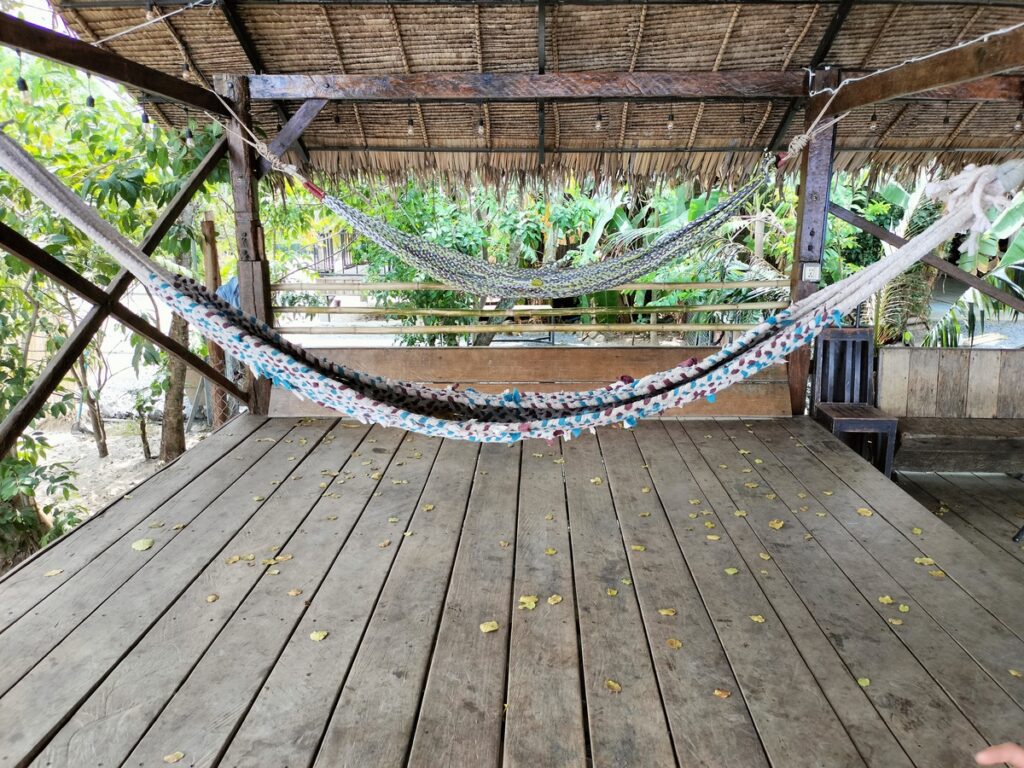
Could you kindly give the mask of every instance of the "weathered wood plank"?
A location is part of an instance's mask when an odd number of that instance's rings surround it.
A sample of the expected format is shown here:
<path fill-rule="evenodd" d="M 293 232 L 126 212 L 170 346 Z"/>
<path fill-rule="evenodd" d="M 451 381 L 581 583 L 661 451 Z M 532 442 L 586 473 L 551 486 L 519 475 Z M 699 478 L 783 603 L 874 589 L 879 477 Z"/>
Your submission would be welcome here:
<path fill-rule="evenodd" d="M 696 544 L 684 544 L 681 550 L 657 493 L 651 492 L 654 484 L 646 468 L 678 457 L 669 445 L 667 455 L 645 458 L 631 431 L 617 429 L 600 431 L 600 443 L 620 527 L 625 540 L 646 547 L 643 552 L 627 551 L 633 584 L 623 591 L 636 591 L 679 764 L 767 766 L 767 760 L 744 697 L 735 695 L 723 700 L 714 694 L 715 689 L 737 693 L 738 686 L 718 633 L 689 569 L 697 570 L 700 560 L 688 562 L 683 552 L 693 547 L 709 547 L 702 534 Z M 678 614 L 668 617 L 659 614 L 659 608 L 673 607 Z M 712 612 L 720 625 L 723 620 L 717 606 Z M 682 646 L 672 648 L 671 641 L 678 641 Z M 672 511 L 681 518 L 679 507 Z"/>
<path fill-rule="evenodd" d="M 966 417 L 970 354 L 970 350 L 956 349 L 936 349 L 938 359 L 937 385 L 935 407 L 936 414 L 946 417 L 961 418 Z"/>
<path fill-rule="evenodd" d="M 660 450 L 644 450 L 661 499 L 672 498 L 676 513 L 674 527 L 715 624 L 772 765 L 808 766 L 819 765 L 865 765 L 856 748 L 788 632 L 771 600 L 762 590 L 755 576 L 764 561 L 759 556 L 764 546 L 753 538 L 742 518 L 735 515 L 737 507 L 680 423 L 665 422 L 660 436 L 656 424 L 637 432 L 642 445 L 658 437 L 667 458 L 659 462 Z M 683 498 L 693 497 L 702 504 L 689 505 L 691 515 L 702 507 L 711 513 L 683 525 Z M 821 738 L 810 744 L 800 735 L 800 723 L 812 717 Z M 672 468 L 672 447 L 686 465 L 686 475 Z M 707 534 L 723 536 L 721 541 L 707 542 Z M 773 659 L 771 672 L 762 663 L 765 658 Z M 726 568 L 735 568 L 740 572 L 729 575 Z M 763 617 L 764 621 L 758 624 L 751 616 Z M 801 690 L 800 696 L 793 697 L 792 690 Z M 684 476 L 688 487 L 678 485 Z M 707 431 L 697 430 L 702 440 Z M 707 529 L 708 521 L 716 527 Z"/>
<path fill-rule="evenodd" d="M 407 765 L 426 768 L 500 765 L 501 758 L 511 604 L 517 517 L 517 500 L 521 446 L 490 444 L 481 446 L 477 472 L 450 581 Z M 480 624 L 497 620 L 499 631 L 482 633 Z M 524 461 L 537 461 L 531 456 Z"/>
<path fill-rule="evenodd" d="M 809 492 L 822 502 L 843 526 L 865 545 L 922 608 L 932 615 L 986 669 L 999 686 L 1020 701 L 1024 701 L 1024 683 L 1006 673 L 1024 654 L 1024 618 L 1016 595 L 1006 586 L 1021 583 L 1020 576 L 984 560 L 974 548 L 945 525 L 938 525 L 931 514 L 854 453 L 814 424 L 794 420 L 780 423 L 796 437 L 791 445 L 803 447 L 844 483 L 839 487 L 828 488 L 834 481 L 820 471 L 801 477 Z M 863 506 L 874 510 L 874 515 L 864 518 L 855 511 Z M 914 563 L 919 557 L 930 557 L 935 565 Z M 940 568 L 947 576 L 937 579 L 928 572 Z M 920 535 L 913 533 L 914 528 L 923 529 Z"/>
<path fill-rule="evenodd" d="M 1024 418 L 1024 350 L 1002 350 L 999 371 L 999 386 L 997 395 L 996 416 L 1000 418 Z"/>
<path fill-rule="evenodd" d="M 66 535 L 7 573 L 0 580 L 0 631 L 70 578 L 127 530 L 177 493 L 224 456 L 264 423 L 265 418 L 243 415 L 185 453 L 134 488 L 100 512 L 88 518 L 74 530 L 74 538 Z M 58 577 L 45 577 L 44 573 L 58 569 L 64 571 Z"/>
<path fill-rule="evenodd" d="M 161 529 L 140 528 L 122 539 L 112 552 L 131 565 L 132 574 L 107 600 L 49 653 L 54 642 L 35 633 L 29 647 L 4 650 L 5 659 L 17 656 L 13 671 L 3 670 L 6 679 L 22 672 L 17 684 L 0 698 L 0 731 L 6 735 L 0 746 L 0 757 L 15 763 L 34 753 L 112 667 L 135 645 L 247 520 L 266 502 L 262 496 L 252 496 L 254 487 L 272 490 L 271 481 L 284 482 L 296 464 L 285 459 L 290 453 L 300 458 L 328 431 L 326 422 L 291 429 L 293 439 L 306 441 L 307 446 L 278 442 L 210 504 L 210 490 L 189 504 L 187 497 L 180 497 L 174 507 L 175 518 L 164 520 Z M 133 551 L 128 542 L 137 536 L 155 539 L 154 547 L 144 552 Z M 289 434 L 288 424 L 271 422 L 268 437 Z M 84 576 L 79 574 L 78 599 L 86 601 Z M 24 622 L 19 622 L 0 638 L 6 638 Z M 189 523 L 178 532 L 172 527 L 177 522 Z M 34 712 L 31 721 L 24 720 L 25 711 Z M 26 661 L 35 665 L 24 675 Z M 256 446 L 254 437 L 245 444 Z M 39 616 L 55 617 L 49 611 Z M 100 590 L 102 583 L 90 588 Z"/>
<path fill-rule="evenodd" d="M 80 707 L 36 760 L 41 765 L 89 764 L 122 765 L 159 714 L 158 733 L 165 732 L 165 720 L 176 726 L 169 745 L 155 759 L 179 750 L 187 754 L 192 765 L 203 762 L 202 744 L 234 725 L 231 716 L 245 700 L 245 682 L 258 675 L 276 659 L 274 640 L 284 632 L 284 640 L 305 602 L 286 594 L 290 588 L 315 586 L 346 537 L 351 524 L 376 485 L 363 471 L 352 477 L 347 470 L 363 470 L 351 455 L 367 435 L 367 428 L 334 430 L 306 457 L 291 480 L 256 513 Z M 248 568 L 245 563 L 225 564 L 227 557 L 250 551 L 257 557 Z M 292 559 L 270 567 L 262 561 L 284 554 Z M 181 706 L 187 706 L 192 722 L 180 723 Z M 329 511 L 346 519 L 326 522 L 324 514 Z M 223 679 L 211 681 L 209 671 L 212 664 Z M 191 699 L 197 686 L 201 686 L 200 703 Z M 392 453 L 397 446 L 396 438 L 387 447 Z M 321 472 L 338 473 L 334 480 Z M 231 696 L 216 693 L 230 688 Z"/>
<path fill-rule="evenodd" d="M 563 444 L 564 465 L 572 551 L 555 553 L 552 557 L 572 558 L 576 581 L 576 592 L 592 765 L 597 767 L 635 765 L 672 766 L 677 763 L 635 591 L 621 580 L 633 578 L 596 439 L 580 439 Z M 608 589 L 619 590 L 613 597 Z"/>
<path fill-rule="evenodd" d="M 468 470 L 476 464 L 478 446 L 474 443 L 445 441 L 442 446 L 421 501 L 434 505 L 434 509 L 416 516 L 411 535 L 397 540 L 402 544 L 339 697 L 314 766 L 394 766 L 406 759 L 445 595 L 475 473 Z M 479 633 L 479 620 L 472 619 L 473 630 Z"/>
<path fill-rule="evenodd" d="M 441 444 L 439 440 L 388 430 L 403 437 L 399 451 L 383 473 L 378 490 L 373 493 L 320 584 L 315 579 L 298 585 L 310 605 L 228 746 L 220 765 L 241 768 L 256 765 L 308 765 L 314 758 L 339 693 L 394 560 L 402 544 L 401 534 L 416 519 L 417 507 Z M 325 521 L 345 529 L 357 513 L 375 474 L 384 468 L 375 462 L 389 447 L 381 438 L 379 446 L 357 457 L 364 472 L 346 481 L 347 491 L 339 501 L 338 521 Z M 331 633 L 324 642 L 310 641 L 311 632 L 325 629 Z M 385 540 L 393 542 L 382 549 L 379 545 Z M 374 460 L 363 469 L 361 461 Z"/>
<path fill-rule="evenodd" d="M 812 536 L 803 547 L 820 548 L 856 590 L 815 603 L 815 590 L 802 581 L 814 582 L 816 570 L 824 581 L 828 565 L 813 567 L 807 553 L 793 548 L 771 553 L 787 572 L 805 571 L 798 589 L 851 669 L 862 668 L 872 684 L 863 690 L 910 755 L 917 764 L 960 764 L 985 740 L 1000 740 L 1023 724 L 1024 711 L 1004 692 L 998 688 L 972 658 L 919 604 L 892 573 L 889 560 L 880 561 L 843 526 L 847 517 L 864 520 L 865 539 L 876 529 L 890 527 L 867 507 L 850 508 L 842 498 L 841 481 L 823 470 L 803 451 L 795 450 L 786 432 L 776 425 L 758 425 L 755 432 L 767 442 L 744 440 L 736 430 L 727 430 L 735 443 L 762 461 L 751 475 L 768 478 L 782 508 L 788 507 L 785 527 L 770 539 L 780 538 L 792 526 L 791 537 Z M 835 489 L 831 497 L 805 481 L 812 476 Z M 905 615 L 896 609 L 901 603 L 911 607 Z M 892 598 L 891 605 L 878 602 L 885 595 Z M 868 509 L 872 514 L 865 516 L 855 509 Z"/>
<path fill-rule="evenodd" d="M 922 348 L 916 348 L 911 350 L 909 367 L 910 375 L 908 383 L 908 399 L 906 412 L 908 416 L 933 417 L 938 415 L 936 408 L 938 380 L 938 370 L 939 358 L 934 349 Z"/>
<path fill-rule="evenodd" d="M 143 518 L 136 518 L 133 525 L 127 526 L 117 539 L 104 541 L 107 546 L 90 561 L 82 566 L 66 581 L 0 634 L 0 652 L 6 661 L 0 668 L 0 695 L 8 689 L 125 583 L 157 556 L 163 547 L 174 543 L 182 531 L 172 529 L 173 525 L 190 524 L 223 492 L 227 484 L 235 482 L 271 449 L 271 443 L 259 443 L 258 439 L 279 439 L 289 430 L 285 424 L 267 423 L 234 451 Z M 144 538 L 154 538 L 154 547 L 131 558 L 131 542 Z M 155 530 L 166 534 L 157 537 Z"/>
<path fill-rule="evenodd" d="M 879 350 L 878 365 L 878 407 L 887 414 L 895 416 L 905 416 L 907 411 L 907 402 L 910 367 L 910 349 L 899 347 L 885 347 Z"/>
<path fill-rule="evenodd" d="M 580 651 L 578 642 L 575 591 L 571 558 L 544 555 L 545 549 L 571 553 L 563 476 L 560 444 L 550 448 L 541 440 L 525 442 L 520 473 L 518 523 L 515 542 L 516 554 L 512 596 L 536 595 L 541 599 L 537 610 L 513 610 L 509 654 L 508 691 L 503 764 L 509 768 L 532 768 L 547 764 L 575 768 L 586 766 L 586 744 Z M 561 602 L 552 607 L 545 601 L 553 595 L 560 595 Z"/>
<path fill-rule="evenodd" d="M 1019 518 L 1014 519 L 1012 512 L 1005 516 L 996 510 L 1012 509 L 1014 505 L 1006 503 L 1008 499 L 995 495 L 994 504 L 986 497 L 992 489 L 989 484 L 972 474 L 964 473 L 926 473 L 916 477 L 915 482 L 940 501 L 941 505 L 950 509 L 1016 559 L 1024 562 L 1024 551 L 1011 540 L 1024 521 Z"/>
<path fill-rule="evenodd" d="M 987 350 L 974 349 L 970 350 L 968 398 L 966 415 L 971 418 L 991 418 L 996 416 L 997 408 L 999 381 L 999 376 L 993 374 L 998 371 L 1001 354 L 1001 350 Z"/>

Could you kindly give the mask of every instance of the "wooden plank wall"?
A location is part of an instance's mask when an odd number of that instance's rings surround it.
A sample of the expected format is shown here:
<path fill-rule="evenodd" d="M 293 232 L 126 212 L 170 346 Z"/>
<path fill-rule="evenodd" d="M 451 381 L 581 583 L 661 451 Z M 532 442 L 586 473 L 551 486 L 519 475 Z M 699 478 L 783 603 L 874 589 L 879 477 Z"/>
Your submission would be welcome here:
<path fill-rule="evenodd" d="M 878 378 L 878 407 L 887 413 L 902 417 L 971 418 L 1024 418 L 1024 350 L 911 348 L 901 347 L 885 347 L 879 351 Z"/>
<path fill-rule="evenodd" d="M 442 387 L 455 383 L 486 392 L 501 392 L 512 387 L 527 391 L 588 390 L 603 387 L 625 375 L 637 378 L 650 373 L 669 369 L 691 357 L 703 358 L 715 352 L 717 348 L 651 347 L 582 347 L 376 348 L 311 349 L 312 353 L 348 367 L 407 381 L 423 382 Z M 790 414 L 787 370 L 784 364 L 769 368 L 719 393 L 714 403 L 704 400 L 670 411 L 667 415 L 698 416 L 785 416 Z M 276 416 L 327 416 L 327 410 L 276 388 L 271 396 L 271 413 Z"/>

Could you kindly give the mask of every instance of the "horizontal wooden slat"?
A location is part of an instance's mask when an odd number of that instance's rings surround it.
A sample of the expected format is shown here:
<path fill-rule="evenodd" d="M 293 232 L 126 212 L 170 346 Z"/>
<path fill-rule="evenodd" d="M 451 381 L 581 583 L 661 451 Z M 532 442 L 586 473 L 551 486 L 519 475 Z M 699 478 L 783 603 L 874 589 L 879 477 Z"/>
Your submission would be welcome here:
<path fill-rule="evenodd" d="M 342 294 L 376 292 L 425 290 L 463 292 L 457 287 L 435 282 L 356 282 L 323 280 L 314 282 L 275 283 L 270 286 L 273 292 L 290 291 L 303 291 Z M 665 291 L 688 290 L 715 290 L 789 288 L 789 279 L 772 280 L 720 281 L 680 282 L 676 283 L 660 282 L 644 283 L 640 282 L 623 284 L 612 289 L 619 291 Z"/>
<path fill-rule="evenodd" d="M 578 333 L 637 333 L 660 332 L 741 331 L 752 329 L 755 325 L 747 323 L 670 323 L 660 324 L 618 323 L 554 324 L 522 324 L 508 325 L 504 324 L 426 325 L 379 326 L 333 325 L 277 325 L 274 329 L 283 334 L 338 335 L 430 335 L 485 333 L 524 334 L 543 332 Z"/>

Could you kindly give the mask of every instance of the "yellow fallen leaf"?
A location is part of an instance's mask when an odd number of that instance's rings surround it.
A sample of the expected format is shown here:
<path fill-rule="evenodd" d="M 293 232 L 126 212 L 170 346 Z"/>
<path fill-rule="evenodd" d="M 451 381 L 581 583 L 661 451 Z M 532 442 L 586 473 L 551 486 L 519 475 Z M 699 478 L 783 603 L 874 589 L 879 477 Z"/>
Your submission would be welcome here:
<path fill-rule="evenodd" d="M 827 496 L 831 496 L 835 494 L 833 493 L 835 492 L 826 490 L 827 491 L 823 491 L 823 494 Z"/>
<path fill-rule="evenodd" d="M 274 576 L 280 574 L 280 569 L 274 568 L 272 568 L 267 571 L 268 575 Z"/>
<path fill-rule="evenodd" d="M 554 519 L 554 515 L 549 513 L 550 514 L 545 515 L 544 519 L 547 521 L 553 521 Z"/>
<path fill-rule="evenodd" d="M 652 513 L 648 511 L 638 512 L 638 516 L 643 518 L 650 517 Z"/>
<path fill-rule="evenodd" d="M 873 510 L 868 508 L 862 507 L 856 510 L 859 515 L 865 517 L 869 517 L 873 515 Z"/>
<path fill-rule="evenodd" d="M 557 554 L 557 550 L 553 548 L 547 548 L 543 551 L 545 555 L 552 556 Z"/>
<path fill-rule="evenodd" d="M 889 623 L 896 626 L 900 626 L 904 623 L 902 619 L 897 618 L 893 617 L 888 619 Z"/>
<path fill-rule="evenodd" d="M 885 605 L 891 605 L 894 601 L 892 597 L 888 595 L 883 595 L 878 598 L 878 602 Z"/>
<path fill-rule="evenodd" d="M 692 498 L 688 500 L 690 505 L 698 506 L 702 503 L 702 499 Z"/>
<path fill-rule="evenodd" d="M 775 500 L 778 496 L 774 493 L 767 493 L 769 494 L 765 494 L 765 498 L 769 500 Z"/>
<path fill-rule="evenodd" d="M 499 629 L 499 625 L 497 621 L 492 620 L 481 623 L 479 626 L 480 631 L 485 634 L 494 632 Z"/>
<path fill-rule="evenodd" d="M 725 464 L 720 464 L 717 466 L 721 469 L 727 469 L 729 465 Z"/>
<path fill-rule="evenodd" d="M 800 512 L 805 512 L 809 511 L 809 506 L 807 505 L 803 505 L 798 508 L 799 513 Z"/>
<path fill-rule="evenodd" d="M 742 455 L 749 455 L 750 451 L 745 449 L 739 449 L 739 453 Z"/>
<path fill-rule="evenodd" d="M 754 458 L 754 463 L 759 465 L 764 463 L 762 459 L 758 458 Z"/>
<path fill-rule="evenodd" d="M 710 534 L 705 537 L 709 541 L 718 541 L 722 538 L 718 535 L 712 534 Z"/>
<path fill-rule="evenodd" d="M 148 527 L 152 529 L 156 529 L 161 528 L 165 525 L 164 522 L 160 521 L 155 521 L 151 523 L 150 523 Z"/>
<path fill-rule="evenodd" d="M 378 471 L 379 472 L 373 472 L 373 473 L 369 475 L 370 479 L 375 480 L 380 480 L 382 477 L 382 473 Z"/>
<path fill-rule="evenodd" d="M 763 561 L 768 561 L 772 559 L 770 555 L 769 554 L 765 552 L 760 552 L 759 555 L 760 559 L 765 560 Z"/>
<path fill-rule="evenodd" d="M 249 553 L 241 555 L 240 559 L 244 561 L 251 561 L 255 560 L 255 554 L 251 553 Z"/>
<path fill-rule="evenodd" d="M 316 630 L 310 633 L 310 639 L 316 642 L 319 642 L 325 639 L 329 635 L 329 631 L 323 630 Z"/>
<path fill-rule="evenodd" d="M 730 691 L 723 689 L 717 688 L 712 692 L 715 696 L 721 699 L 727 699 L 732 695 Z"/>
<path fill-rule="evenodd" d="M 863 688 L 868 687 L 871 683 L 870 679 L 865 677 L 857 678 L 857 684 Z"/>
<path fill-rule="evenodd" d="M 206 597 L 206 602 L 208 603 L 212 603 L 216 602 L 219 598 L 219 595 L 215 594 L 211 594 Z"/>
<path fill-rule="evenodd" d="M 645 486 L 641 488 L 641 493 L 643 494 L 647 494 L 651 493 L 651 488 L 647 486 Z"/>
<path fill-rule="evenodd" d="M 910 611 L 910 607 L 908 605 L 904 604 L 899 604 L 898 609 L 899 612 L 903 613 L 907 613 Z"/>
<path fill-rule="evenodd" d="M 610 587 L 606 589 L 606 594 L 611 597 L 617 596 L 618 592 L 617 588 L 612 588 Z"/>
<path fill-rule="evenodd" d="M 543 453 L 532 453 L 531 455 L 535 458 L 543 458 Z"/>
<path fill-rule="evenodd" d="M 565 459 L 563 458 L 556 458 L 558 459 L 554 459 L 552 463 L 560 465 L 565 464 Z"/>
<path fill-rule="evenodd" d="M 915 557 L 914 560 L 915 564 L 930 566 L 935 564 L 935 562 L 932 558 L 928 557 Z"/>
<path fill-rule="evenodd" d="M 52 577 L 57 576 L 63 573 L 63 569 L 54 569 L 46 572 L 44 574 L 45 577 Z"/>
<path fill-rule="evenodd" d="M 329 515 L 325 517 L 326 522 L 327 521 L 335 521 L 339 518 L 338 517 L 337 515 Z"/>
<path fill-rule="evenodd" d="M 234 555 L 226 558 L 225 563 L 230 565 L 239 562 L 242 558 L 238 555 Z"/>
<path fill-rule="evenodd" d="M 270 559 L 265 559 L 261 560 L 261 565 L 273 565 L 276 561 L 272 558 L 268 558 Z"/>
<path fill-rule="evenodd" d="M 666 645 L 670 648 L 674 650 L 678 650 L 682 648 L 683 644 L 681 641 L 675 638 L 668 638 L 666 641 Z"/>
<path fill-rule="evenodd" d="M 774 519 L 768 522 L 768 526 L 775 530 L 779 530 L 784 527 L 784 522 L 780 519 Z"/>
<path fill-rule="evenodd" d="M 817 512 L 814 514 L 820 518 L 826 517 L 826 513 L 824 512 Z"/>
<path fill-rule="evenodd" d="M 739 569 L 734 567 L 728 567 L 723 570 L 726 575 L 735 575 L 739 573 Z"/>
<path fill-rule="evenodd" d="M 152 548 L 155 542 L 150 538 L 145 538 L 134 541 L 131 545 L 131 548 L 136 551 L 144 551 Z"/>
<path fill-rule="evenodd" d="M 539 597 L 535 595 L 525 595 L 519 597 L 519 609 L 534 610 L 536 607 Z"/>
<path fill-rule="evenodd" d="M 740 471 L 743 473 L 748 473 L 746 474 L 752 473 L 752 469 L 748 467 L 749 468 L 744 468 Z"/>
<path fill-rule="evenodd" d="M 394 524 L 399 522 L 399 518 L 395 516 L 391 516 L 387 519 L 389 523 Z"/>
<path fill-rule="evenodd" d="M 709 520 L 704 522 L 704 525 L 706 529 L 714 529 L 717 525 L 712 521 Z"/>
<path fill-rule="evenodd" d="M 759 483 L 753 482 L 748 482 L 743 484 L 746 488 L 753 489 L 759 487 Z"/>
<path fill-rule="evenodd" d="M 921 535 L 924 531 L 919 527 L 913 527 L 911 530 L 912 534 L 917 535 Z"/>
<path fill-rule="evenodd" d="M 1009 669 L 1008 671 L 1010 675 L 1016 678 L 1020 678 L 1024 677 L 1024 673 L 1018 670 L 1014 669 Z"/>
<path fill-rule="evenodd" d="M 614 680 L 609 679 L 605 681 L 605 687 L 613 693 L 619 693 L 623 690 L 620 684 Z"/>
<path fill-rule="evenodd" d="M 596 485 L 600 485 L 603 481 L 601 477 L 594 477 L 590 479 L 590 483 Z"/>
<path fill-rule="evenodd" d="M 407 530 L 403 532 L 403 536 L 405 537 L 409 537 L 415 534 L 412 530 Z"/>
<path fill-rule="evenodd" d="M 422 511 L 427 512 L 433 511 L 435 509 L 435 505 L 433 504 L 426 504 L 422 507 Z"/>
<path fill-rule="evenodd" d="M 557 605 L 563 601 L 563 597 L 558 594 L 553 594 L 547 598 L 547 603 L 550 605 Z"/>
<path fill-rule="evenodd" d="M 389 547 L 391 543 L 391 539 L 386 539 L 382 541 L 377 545 L 377 546 L 382 549 Z"/>
<path fill-rule="evenodd" d="M 647 546 L 635 544 L 637 545 L 631 545 L 630 550 L 638 552 L 642 552 L 646 551 L 646 547 Z"/>
<path fill-rule="evenodd" d="M 677 615 L 677 610 L 674 608 L 661 608 L 657 610 L 660 615 L 668 617 L 672 617 Z"/>
<path fill-rule="evenodd" d="M 734 515 L 738 517 L 744 517 L 748 516 L 748 512 L 746 510 L 738 509 L 734 511 Z"/>
<path fill-rule="evenodd" d="M 301 589 L 293 588 L 287 592 L 288 597 L 289 596 L 294 596 L 292 597 L 298 596 L 302 594 L 302 590 Z"/>
<path fill-rule="evenodd" d="M 944 571 L 936 569 L 929 571 L 929 575 L 930 575 L 936 578 L 944 578 L 946 575 Z"/>
<path fill-rule="evenodd" d="M 508 548 L 510 546 L 510 542 L 504 540 L 500 540 L 502 541 L 499 541 L 499 546 L 504 549 Z"/>
<path fill-rule="evenodd" d="M 749 618 L 755 623 L 764 623 L 765 619 L 763 615 L 751 615 Z"/>
<path fill-rule="evenodd" d="M 688 516 L 691 519 L 697 519 L 698 515 L 696 512 L 692 512 L 694 513 L 689 513 Z"/>
<path fill-rule="evenodd" d="M 179 523 L 172 526 L 172 530 L 178 531 L 183 529 L 187 526 L 183 523 Z"/>
<path fill-rule="evenodd" d="M 163 756 L 163 761 L 170 764 L 177 763 L 185 757 L 184 753 L 180 751 L 176 751 L 176 752 Z"/>
<path fill-rule="evenodd" d="M 625 585 L 629 586 L 633 583 L 631 579 L 627 578 L 623 577 L 625 578 L 620 579 L 620 582 Z"/>
<path fill-rule="evenodd" d="M 801 499 L 806 499 L 808 495 L 806 492 L 797 492 L 797 497 Z"/>

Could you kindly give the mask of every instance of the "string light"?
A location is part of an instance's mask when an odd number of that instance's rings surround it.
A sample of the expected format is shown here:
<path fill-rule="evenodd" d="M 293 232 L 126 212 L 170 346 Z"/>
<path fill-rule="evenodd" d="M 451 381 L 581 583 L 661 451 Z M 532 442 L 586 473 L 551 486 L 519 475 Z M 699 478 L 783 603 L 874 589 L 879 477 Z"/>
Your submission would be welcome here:
<path fill-rule="evenodd" d="M 666 129 L 670 132 L 674 130 L 674 113 L 670 112 L 667 118 Z"/>
<path fill-rule="evenodd" d="M 95 108 L 96 102 L 95 98 L 92 92 L 91 85 L 91 74 L 87 72 L 87 81 L 88 95 L 85 103 L 86 103 L 87 108 L 91 109 Z"/>
<path fill-rule="evenodd" d="M 868 127 L 870 131 L 875 132 L 878 128 L 877 113 L 873 110 L 869 123 Z"/>
<path fill-rule="evenodd" d="M 339 103 L 336 102 L 334 112 L 333 118 L 333 122 L 336 126 L 340 126 L 341 122 L 340 111 L 341 108 Z"/>
<path fill-rule="evenodd" d="M 604 121 L 599 102 L 598 107 L 598 111 L 595 118 L 594 127 L 594 131 L 599 131 L 603 130 L 604 125 Z"/>
<path fill-rule="evenodd" d="M 407 125 L 406 134 L 409 136 L 413 136 L 415 132 L 415 124 L 413 118 L 411 114 L 412 108 L 411 102 L 407 105 L 410 113 L 409 117 L 407 121 Z"/>
<path fill-rule="evenodd" d="M 151 130 L 151 124 L 150 117 L 147 111 L 143 105 L 141 112 L 141 116 L 140 119 L 143 130 L 147 132 Z"/>
<path fill-rule="evenodd" d="M 1013 127 L 1014 131 L 1019 133 L 1024 131 L 1024 104 L 1022 104 L 1022 108 L 1018 113 Z"/>
<path fill-rule="evenodd" d="M 484 119 L 481 117 L 478 122 L 477 127 L 477 133 L 480 137 L 485 135 L 485 126 Z"/>
<path fill-rule="evenodd" d="M 943 119 L 943 125 L 947 127 L 950 123 L 949 108 L 950 101 L 945 101 L 945 113 Z"/>
<path fill-rule="evenodd" d="M 186 126 L 184 134 L 184 140 L 185 146 L 191 149 L 195 146 L 194 135 L 191 129 L 191 127 L 188 109 L 184 107 L 185 121 Z"/>
<path fill-rule="evenodd" d="M 26 104 L 31 104 L 31 96 L 28 84 L 22 74 L 22 54 L 20 50 L 18 52 L 18 76 L 16 80 L 16 87 L 21 97 L 22 101 Z"/>
<path fill-rule="evenodd" d="M 187 60 L 183 61 L 181 69 L 181 78 L 185 80 L 189 80 L 191 78 L 192 70 L 190 65 Z"/>

